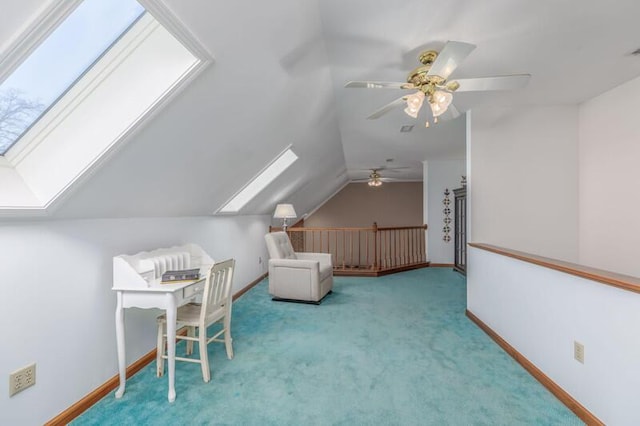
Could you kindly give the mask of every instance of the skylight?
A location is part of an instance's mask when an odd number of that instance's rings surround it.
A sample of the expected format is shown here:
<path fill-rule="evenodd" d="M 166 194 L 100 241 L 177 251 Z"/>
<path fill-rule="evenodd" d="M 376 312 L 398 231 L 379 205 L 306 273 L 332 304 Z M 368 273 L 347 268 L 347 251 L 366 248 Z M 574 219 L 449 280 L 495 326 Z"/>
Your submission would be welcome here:
<path fill-rule="evenodd" d="M 224 206 L 218 211 L 222 213 L 230 213 L 237 212 L 246 204 L 265 188 L 299 158 L 291 149 L 288 149 L 283 153 L 249 183 L 239 192 Z"/>
<path fill-rule="evenodd" d="M 3 155 L 54 105 L 131 26 L 146 10 L 134 0 L 84 0 L 0 85 L 0 155 Z"/>

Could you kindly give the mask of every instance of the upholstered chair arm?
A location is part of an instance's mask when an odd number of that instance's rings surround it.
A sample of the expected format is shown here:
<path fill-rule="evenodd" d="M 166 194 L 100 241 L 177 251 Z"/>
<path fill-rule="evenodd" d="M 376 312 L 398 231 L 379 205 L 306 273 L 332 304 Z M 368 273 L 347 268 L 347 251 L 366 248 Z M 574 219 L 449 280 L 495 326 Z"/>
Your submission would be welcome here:
<path fill-rule="evenodd" d="M 302 260 L 312 260 L 320 262 L 320 268 L 325 265 L 332 266 L 332 255 L 328 253 L 315 253 L 299 252 L 295 252 L 297 259 Z"/>
<path fill-rule="evenodd" d="M 319 260 L 289 259 L 269 259 L 269 266 L 276 267 L 298 268 L 303 269 L 308 269 L 313 271 L 311 272 L 317 272 L 319 269 Z"/>

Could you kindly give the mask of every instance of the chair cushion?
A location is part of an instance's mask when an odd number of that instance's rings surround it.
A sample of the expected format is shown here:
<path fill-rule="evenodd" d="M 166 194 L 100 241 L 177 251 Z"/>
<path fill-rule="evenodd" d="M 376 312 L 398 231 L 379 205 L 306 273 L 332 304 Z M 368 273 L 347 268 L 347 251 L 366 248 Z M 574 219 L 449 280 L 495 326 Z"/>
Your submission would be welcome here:
<path fill-rule="evenodd" d="M 289 239 L 288 235 L 284 232 L 275 232 L 265 235 L 265 238 L 270 258 L 275 259 L 295 259 L 297 258 Z"/>

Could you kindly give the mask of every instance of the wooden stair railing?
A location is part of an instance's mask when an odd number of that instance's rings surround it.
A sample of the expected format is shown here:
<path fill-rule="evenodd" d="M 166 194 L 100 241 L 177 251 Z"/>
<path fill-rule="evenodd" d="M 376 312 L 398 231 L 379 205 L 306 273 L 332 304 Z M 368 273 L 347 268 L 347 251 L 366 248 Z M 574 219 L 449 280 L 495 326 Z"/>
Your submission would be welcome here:
<path fill-rule="evenodd" d="M 428 266 L 426 259 L 425 232 L 428 225 L 394 227 L 378 227 L 375 222 L 372 227 L 336 227 L 314 228 L 299 227 L 295 226 L 287 228 L 294 250 L 298 252 L 320 252 L 329 253 L 333 256 L 334 271 L 336 275 L 348 275 L 377 276 L 399 271 Z M 281 230 L 278 228 L 271 228 L 270 231 Z"/>

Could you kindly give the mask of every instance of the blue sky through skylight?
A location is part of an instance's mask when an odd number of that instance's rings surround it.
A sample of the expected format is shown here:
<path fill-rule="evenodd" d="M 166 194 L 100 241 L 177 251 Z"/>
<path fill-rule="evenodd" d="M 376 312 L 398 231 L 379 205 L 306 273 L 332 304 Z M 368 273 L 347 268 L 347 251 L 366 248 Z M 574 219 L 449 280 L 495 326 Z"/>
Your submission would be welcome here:
<path fill-rule="evenodd" d="M 5 81 L 0 84 L 0 155 L 4 155 L 7 151 L 92 65 L 131 25 L 145 10 L 136 0 L 84 0 L 33 52 Z"/>

